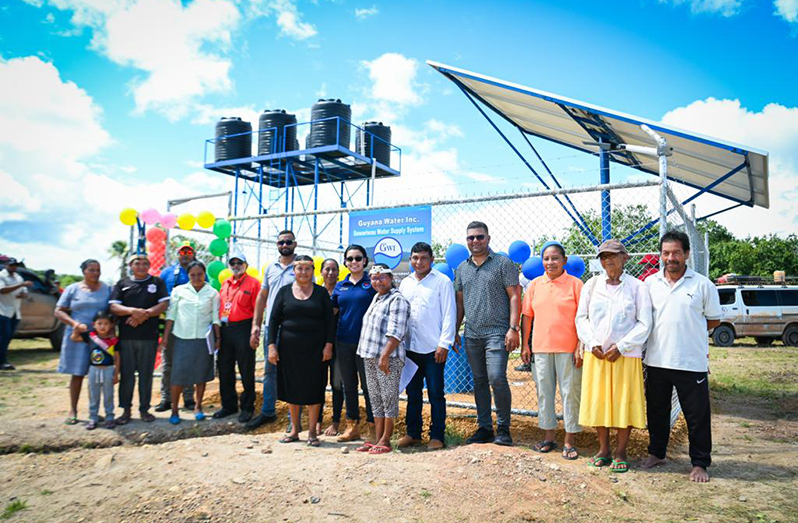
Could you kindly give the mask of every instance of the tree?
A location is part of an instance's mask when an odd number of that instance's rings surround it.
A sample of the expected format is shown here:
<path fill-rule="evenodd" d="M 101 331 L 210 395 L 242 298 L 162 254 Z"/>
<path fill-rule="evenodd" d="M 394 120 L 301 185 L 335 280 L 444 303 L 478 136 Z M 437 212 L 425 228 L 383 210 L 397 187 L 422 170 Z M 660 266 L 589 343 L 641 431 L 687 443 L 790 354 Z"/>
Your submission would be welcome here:
<path fill-rule="evenodd" d="M 120 259 L 120 264 L 119 268 L 120 274 L 120 279 L 125 277 L 127 272 L 127 266 L 126 261 L 129 251 L 127 241 L 122 240 L 118 240 L 113 242 L 109 248 L 108 252 L 110 259 Z"/>
<path fill-rule="evenodd" d="M 623 240 L 639 231 L 653 221 L 653 217 L 646 205 L 640 204 L 636 205 L 628 205 L 611 209 L 611 224 L 612 238 Z M 583 231 L 582 227 L 573 222 L 562 237 L 557 238 L 563 245 L 568 253 L 579 254 L 592 254 L 596 248 Z M 581 214 L 595 238 L 600 242 L 602 237 L 601 224 L 601 217 L 598 211 L 590 209 Z M 638 233 L 631 241 L 642 240 L 656 228 Z M 537 246 L 541 245 L 551 238 L 539 238 Z M 650 250 L 650 240 L 642 250 Z M 639 247 L 634 250 L 641 250 Z"/>

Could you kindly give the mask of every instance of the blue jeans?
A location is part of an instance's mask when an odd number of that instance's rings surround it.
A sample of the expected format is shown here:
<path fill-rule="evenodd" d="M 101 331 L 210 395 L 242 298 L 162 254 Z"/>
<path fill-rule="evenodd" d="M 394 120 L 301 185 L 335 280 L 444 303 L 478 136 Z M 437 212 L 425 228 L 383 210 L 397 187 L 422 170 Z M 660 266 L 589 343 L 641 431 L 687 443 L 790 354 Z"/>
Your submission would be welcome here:
<path fill-rule="evenodd" d="M 431 422 L 429 431 L 430 439 L 436 439 L 443 442 L 444 438 L 446 415 L 446 405 L 444 391 L 444 371 L 445 363 L 435 363 L 435 353 L 423 354 L 407 351 L 407 358 L 417 365 L 418 369 L 407 387 L 407 405 L 406 418 L 407 434 L 415 439 L 421 439 L 422 429 L 422 398 L 424 381 L 426 380 L 428 396 L 431 408 Z"/>
<path fill-rule="evenodd" d="M 498 427 L 509 430 L 511 411 L 511 392 L 506 375 L 508 359 L 508 353 L 505 349 L 504 335 L 496 335 L 485 338 L 467 338 L 464 343 L 469 364 L 473 372 L 475 401 L 477 408 L 477 419 L 479 428 L 493 430 L 491 406 L 491 387 L 496 407 Z"/>
<path fill-rule="evenodd" d="M 261 413 L 266 416 L 272 416 L 276 415 L 277 379 L 277 367 L 268 361 L 268 327 L 264 327 L 264 355 L 265 359 L 263 389 L 263 401 Z"/>
<path fill-rule="evenodd" d="M 0 315 L 0 365 L 7 363 L 7 354 L 9 345 L 19 323 L 19 319 L 15 317 L 11 318 Z"/>

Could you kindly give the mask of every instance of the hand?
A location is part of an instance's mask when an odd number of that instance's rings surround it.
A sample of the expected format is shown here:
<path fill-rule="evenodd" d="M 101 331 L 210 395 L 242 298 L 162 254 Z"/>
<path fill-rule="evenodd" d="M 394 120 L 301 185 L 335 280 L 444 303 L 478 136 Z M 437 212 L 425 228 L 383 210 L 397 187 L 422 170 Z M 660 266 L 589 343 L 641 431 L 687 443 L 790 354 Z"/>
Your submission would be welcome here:
<path fill-rule="evenodd" d="M 132 327 L 136 327 L 140 326 L 143 322 L 137 321 L 133 316 L 129 316 L 127 320 L 126 319 L 126 324 L 132 326 Z"/>
<path fill-rule="evenodd" d="M 531 350 L 529 346 L 527 345 L 528 346 L 524 346 L 521 350 L 521 358 L 524 363 L 524 364 L 529 365 L 531 361 Z"/>
<path fill-rule="evenodd" d="M 520 337 L 518 332 L 513 329 L 509 329 L 505 336 L 505 347 L 508 352 L 512 351 L 519 347 L 520 343 Z"/>
<path fill-rule="evenodd" d="M 462 341 L 460 336 L 459 333 L 456 333 L 454 343 L 452 347 L 455 352 L 459 354 L 460 353 L 460 349 L 462 346 Z"/>
<path fill-rule="evenodd" d="M 379 359 L 379 368 L 386 376 L 389 375 L 390 369 L 390 357 L 384 353 Z"/>
<path fill-rule="evenodd" d="M 144 323 L 149 317 L 149 314 L 147 310 L 138 308 L 133 308 L 130 315 L 137 323 L 137 325 Z"/>
<path fill-rule="evenodd" d="M 448 349 L 439 346 L 436 350 L 434 355 L 434 359 L 436 363 L 440 364 L 446 362 L 448 357 Z"/>
<path fill-rule="evenodd" d="M 33 287 L 34 283 L 31 281 L 25 281 L 24 283 L 23 281 L 22 287 L 26 288 L 30 288 Z"/>
<path fill-rule="evenodd" d="M 621 355 L 620 351 L 616 345 L 612 344 L 608 349 L 605 355 L 606 361 L 612 362 L 616 361 Z"/>
<path fill-rule="evenodd" d="M 583 359 L 578 353 L 578 351 L 574 351 L 574 363 L 576 368 L 581 368 L 583 363 Z"/>
<path fill-rule="evenodd" d="M 251 332 L 250 345 L 253 350 L 257 349 L 260 342 L 260 326 L 253 326 Z"/>
<path fill-rule="evenodd" d="M 604 359 L 605 355 L 601 346 L 595 346 L 591 349 L 591 353 L 595 358 L 600 359 Z"/>
<path fill-rule="evenodd" d="M 323 361 L 329 361 L 332 359 L 333 353 L 333 347 L 331 343 L 327 343 L 324 347 L 323 352 Z"/>
<path fill-rule="evenodd" d="M 276 366 L 279 361 L 279 357 L 278 352 L 276 346 L 272 344 L 273 345 L 269 345 L 268 352 L 268 358 L 269 362 Z"/>
<path fill-rule="evenodd" d="M 119 374 L 117 373 L 115 373 L 113 377 L 113 384 L 115 385 L 119 383 Z"/>
<path fill-rule="evenodd" d="M 84 323 L 79 323 L 73 328 L 73 332 L 75 332 L 79 334 L 88 331 L 88 326 Z"/>

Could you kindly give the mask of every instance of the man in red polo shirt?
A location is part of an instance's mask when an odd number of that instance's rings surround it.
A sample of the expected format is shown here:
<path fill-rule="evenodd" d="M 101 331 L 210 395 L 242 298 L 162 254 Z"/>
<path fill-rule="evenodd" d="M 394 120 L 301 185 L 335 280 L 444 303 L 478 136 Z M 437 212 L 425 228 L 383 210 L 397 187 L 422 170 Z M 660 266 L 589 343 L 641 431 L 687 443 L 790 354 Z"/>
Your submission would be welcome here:
<path fill-rule="evenodd" d="M 223 283 L 220 292 L 221 346 L 218 354 L 217 361 L 222 408 L 212 415 L 217 419 L 238 413 L 238 396 L 236 390 L 236 379 L 235 366 L 237 362 L 244 390 L 240 397 L 240 413 L 238 417 L 239 422 L 244 423 L 252 418 L 254 409 L 255 389 L 255 350 L 250 347 L 250 336 L 256 300 L 260 289 L 260 281 L 246 273 L 248 266 L 245 255 L 241 253 L 231 255 L 228 263 L 233 275 Z"/>

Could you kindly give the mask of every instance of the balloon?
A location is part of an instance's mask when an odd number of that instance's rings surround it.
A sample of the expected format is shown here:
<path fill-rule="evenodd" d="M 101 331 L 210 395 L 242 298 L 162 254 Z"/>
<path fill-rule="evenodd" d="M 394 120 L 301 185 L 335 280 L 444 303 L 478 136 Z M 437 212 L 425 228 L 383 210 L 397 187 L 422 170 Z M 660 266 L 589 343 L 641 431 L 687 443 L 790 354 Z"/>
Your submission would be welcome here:
<path fill-rule="evenodd" d="M 227 253 L 228 249 L 228 245 L 226 241 L 220 238 L 216 238 L 210 242 L 209 247 L 210 252 L 215 256 L 222 256 Z"/>
<path fill-rule="evenodd" d="M 124 208 L 120 213 L 119 218 L 122 223 L 127 226 L 132 226 L 136 224 L 136 219 L 138 215 L 137 210 L 130 208 Z"/>
<path fill-rule="evenodd" d="M 217 279 L 220 272 L 225 269 L 224 263 L 218 260 L 214 260 L 208 264 L 207 268 L 207 272 L 210 279 L 213 280 Z"/>
<path fill-rule="evenodd" d="M 525 242 L 520 240 L 516 240 L 509 247 L 508 251 L 509 257 L 513 262 L 521 264 L 526 261 L 530 257 L 531 253 L 531 249 L 529 245 Z"/>
<path fill-rule="evenodd" d="M 161 255 L 162 257 L 165 253 L 165 243 L 161 242 L 157 243 L 149 243 L 148 241 L 146 248 L 148 253 Z"/>
<path fill-rule="evenodd" d="M 207 229 L 213 227 L 216 220 L 214 216 L 211 212 L 207 211 L 201 211 L 197 216 L 197 223 L 199 226 Z"/>
<path fill-rule="evenodd" d="M 469 252 L 467 248 L 460 244 L 452 244 L 447 249 L 445 255 L 446 263 L 450 266 L 448 267 L 456 268 L 469 257 Z"/>
<path fill-rule="evenodd" d="M 225 268 L 219 273 L 217 278 L 220 283 L 222 283 L 231 277 L 232 277 L 232 272 L 229 268 Z"/>
<path fill-rule="evenodd" d="M 161 215 L 160 221 L 160 225 L 166 229 L 171 229 L 175 227 L 177 223 L 177 215 L 173 213 L 169 212 Z"/>
<path fill-rule="evenodd" d="M 227 238 L 231 235 L 232 231 L 232 226 L 230 222 L 223 219 L 219 219 L 214 223 L 213 228 L 213 233 L 219 238 L 223 239 Z"/>
<path fill-rule="evenodd" d="M 160 213 L 156 209 L 152 208 L 148 208 L 141 213 L 141 218 L 144 223 L 148 225 L 154 225 L 159 222 L 161 218 Z"/>
<path fill-rule="evenodd" d="M 248 267 L 246 273 L 250 276 L 255 278 L 259 280 L 261 279 L 258 271 L 257 268 L 253 267 Z"/>
<path fill-rule="evenodd" d="M 528 280 L 532 280 L 538 277 L 543 275 L 545 272 L 541 257 L 535 256 L 530 258 L 529 258 L 523 263 L 522 268 L 522 273 Z"/>
<path fill-rule="evenodd" d="M 350 273 L 349 269 L 343 265 L 340 265 L 339 272 L 339 281 L 343 281 Z"/>
<path fill-rule="evenodd" d="M 314 267 L 314 272 L 315 276 L 319 276 L 321 273 L 322 265 L 325 258 L 321 256 L 315 256 L 313 257 Z"/>
<path fill-rule="evenodd" d="M 584 260 L 580 257 L 576 255 L 571 255 L 573 256 L 569 256 L 565 265 L 565 269 L 569 275 L 571 275 L 577 278 L 581 278 L 584 273 L 586 268 Z"/>
<path fill-rule="evenodd" d="M 185 214 L 180 215 L 177 220 L 177 224 L 181 229 L 186 230 L 192 230 L 196 222 L 195 218 L 192 214 L 188 213 L 183 213 Z"/>
<path fill-rule="evenodd" d="M 211 279 L 210 283 L 212 287 L 218 291 L 221 289 L 221 283 L 217 280 L 219 279 Z"/>
<path fill-rule="evenodd" d="M 455 274 L 454 276 L 454 271 L 450 268 L 448 264 L 444 263 L 438 263 L 433 266 L 433 270 L 434 269 L 450 278 L 450 280 L 454 280 Z"/>
<path fill-rule="evenodd" d="M 166 239 L 167 234 L 165 230 L 157 227 L 152 227 L 147 230 L 146 235 L 147 240 L 152 243 L 155 244 L 163 243 Z"/>

